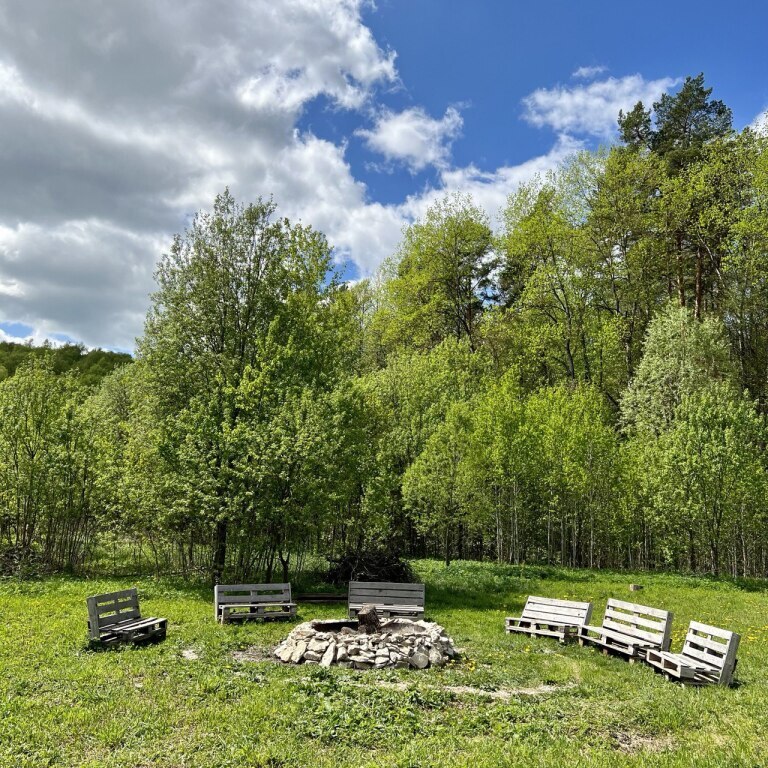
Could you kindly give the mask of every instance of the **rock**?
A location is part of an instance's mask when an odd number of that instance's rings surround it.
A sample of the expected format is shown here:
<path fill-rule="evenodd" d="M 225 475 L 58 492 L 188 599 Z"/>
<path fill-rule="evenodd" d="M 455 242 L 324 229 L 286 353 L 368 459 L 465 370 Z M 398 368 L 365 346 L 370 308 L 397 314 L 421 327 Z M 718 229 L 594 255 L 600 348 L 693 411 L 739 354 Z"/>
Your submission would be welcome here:
<path fill-rule="evenodd" d="M 337 663 L 345 662 L 349 660 L 349 654 L 347 650 L 344 646 L 337 646 L 336 657 Z"/>
<path fill-rule="evenodd" d="M 308 649 L 313 652 L 323 654 L 328 646 L 328 640 L 324 641 L 320 640 L 316 636 L 316 638 L 310 641 L 308 645 Z"/>
<path fill-rule="evenodd" d="M 307 643 L 301 639 L 295 646 L 292 654 L 290 660 L 293 663 L 299 663 L 307 649 Z"/>
<path fill-rule="evenodd" d="M 440 650 L 434 647 L 430 648 L 428 656 L 430 664 L 434 666 L 443 666 L 446 662 L 446 658 Z"/>
<path fill-rule="evenodd" d="M 310 661 L 319 662 L 323 656 L 320 653 L 308 650 L 303 654 L 304 661 Z"/>
<path fill-rule="evenodd" d="M 418 669 L 422 669 L 426 668 L 429 664 L 429 659 L 428 655 L 419 651 L 416 651 L 409 656 L 408 661 L 411 666 Z"/>
<path fill-rule="evenodd" d="M 352 666 L 357 669 L 369 669 L 373 667 L 373 662 L 366 660 L 362 660 L 358 661 L 353 661 Z"/>
<path fill-rule="evenodd" d="M 277 651 L 276 650 L 276 654 L 279 659 L 285 663 L 291 662 L 294 649 L 289 645 Z"/>
<path fill-rule="evenodd" d="M 336 653 L 336 648 L 335 644 L 331 643 L 325 652 L 320 661 L 320 665 L 324 667 L 330 667 L 333 662 L 334 662 Z"/>
<path fill-rule="evenodd" d="M 396 669 L 408 669 L 412 667 L 406 659 L 401 659 L 397 661 L 396 660 L 395 665 L 394 665 Z"/>

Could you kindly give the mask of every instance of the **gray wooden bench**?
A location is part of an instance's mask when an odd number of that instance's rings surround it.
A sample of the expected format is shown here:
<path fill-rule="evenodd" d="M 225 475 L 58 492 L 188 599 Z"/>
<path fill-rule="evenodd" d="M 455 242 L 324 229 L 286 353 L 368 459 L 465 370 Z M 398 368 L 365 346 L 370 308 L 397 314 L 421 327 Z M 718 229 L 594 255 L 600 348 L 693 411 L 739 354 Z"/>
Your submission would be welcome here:
<path fill-rule="evenodd" d="M 137 588 L 130 589 L 88 597 L 87 601 L 89 634 L 91 645 L 104 646 L 125 642 L 138 642 L 148 640 L 158 640 L 166 637 L 167 618 L 142 618 L 140 613 Z"/>
<path fill-rule="evenodd" d="M 663 610 L 609 598 L 601 627 L 597 627 L 586 624 L 579 629 L 579 641 L 581 645 L 592 644 L 601 647 L 604 653 L 614 652 L 626 657 L 632 662 L 639 658 L 643 659 L 649 650 L 668 651 L 670 642 L 672 614 Z"/>
<path fill-rule="evenodd" d="M 291 583 L 270 584 L 215 585 L 214 590 L 214 598 L 215 618 L 222 623 L 235 619 L 289 619 L 296 615 L 297 606 L 291 599 Z"/>
<path fill-rule="evenodd" d="M 687 684 L 700 685 L 711 684 L 730 685 L 737 661 L 736 656 L 741 636 L 733 632 L 697 622 L 691 621 L 689 627 L 682 652 L 678 654 L 662 650 L 649 650 L 646 655 L 646 662 L 661 671 L 670 679 L 675 679 Z"/>
<path fill-rule="evenodd" d="M 351 618 L 355 618 L 359 610 L 365 605 L 371 604 L 375 606 L 378 614 L 384 617 L 391 617 L 396 616 L 419 619 L 424 617 L 425 603 L 425 584 L 380 582 L 364 582 L 350 581 L 349 585 L 348 600 L 348 613 Z"/>
<path fill-rule="evenodd" d="M 580 602 L 533 596 L 529 596 L 520 617 L 506 617 L 506 633 L 518 632 L 526 634 L 555 637 L 564 643 L 568 637 L 576 637 L 581 627 L 590 621 L 593 606 L 591 602 Z"/>

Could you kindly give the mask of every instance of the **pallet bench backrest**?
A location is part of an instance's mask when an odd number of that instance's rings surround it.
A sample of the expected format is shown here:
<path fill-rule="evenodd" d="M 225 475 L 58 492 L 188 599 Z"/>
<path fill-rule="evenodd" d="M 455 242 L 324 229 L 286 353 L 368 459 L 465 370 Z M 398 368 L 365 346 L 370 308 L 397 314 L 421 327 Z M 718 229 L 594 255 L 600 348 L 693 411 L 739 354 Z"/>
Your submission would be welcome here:
<path fill-rule="evenodd" d="M 367 582 L 349 581 L 349 605 L 367 604 L 423 607 L 425 603 L 425 584 L 378 582 Z"/>
<path fill-rule="evenodd" d="M 216 610 L 222 605 L 240 605 L 247 604 L 251 605 L 291 603 L 291 583 L 272 583 L 270 584 L 252 584 L 218 585 L 214 586 L 214 594 Z"/>
<path fill-rule="evenodd" d="M 593 603 L 563 600 L 533 596 L 529 596 L 527 600 L 521 616 L 521 620 L 556 625 L 575 625 L 579 626 L 590 623 Z"/>
<path fill-rule="evenodd" d="M 101 631 L 108 627 L 122 622 L 141 618 L 138 600 L 138 593 L 136 587 L 124 590 L 88 597 L 87 602 L 89 621 L 89 632 L 92 639 L 99 640 Z"/>
<path fill-rule="evenodd" d="M 736 655 L 741 637 L 733 632 L 712 626 L 692 621 L 689 626 L 681 656 L 687 657 L 697 663 L 703 663 L 712 668 L 711 677 L 713 681 L 726 685 L 730 683 L 736 664 Z M 708 672 L 705 677 L 710 677 Z"/>
<path fill-rule="evenodd" d="M 670 645 L 672 616 L 671 612 L 642 605 L 622 601 L 611 598 L 608 602 L 602 624 L 603 628 L 612 630 L 629 636 L 647 641 L 662 650 L 668 650 Z"/>

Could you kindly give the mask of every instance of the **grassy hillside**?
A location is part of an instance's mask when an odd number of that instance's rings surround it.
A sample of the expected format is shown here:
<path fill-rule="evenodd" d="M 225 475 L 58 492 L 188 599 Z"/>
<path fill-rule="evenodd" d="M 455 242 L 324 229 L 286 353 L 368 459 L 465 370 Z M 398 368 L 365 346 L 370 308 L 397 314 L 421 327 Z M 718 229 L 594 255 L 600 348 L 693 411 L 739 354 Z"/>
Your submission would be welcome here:
<path fill-rule="evenodd" d="M 427 585 L 427 615 L 445 626 L 465 653 L 461 662 L 439 671 L 365 671 L 282 666 L 263 657 L 290 629 L 283 623 L 218 626 L 214 621 L 210 589 L 166 580 L 145 580 L 138 584 L 145 613 L 169 617 L 168 640 L 157 645 L 101 652 L 87 650 L 85 596 L 130 585 L 124 581 L 89 581 L 60 578 L 31 583 L 0 582 L 0 767 L 87 766 L 152 766 L 474 766 L 753 766 L 765 764 L 764 742 L 768 729 L 768 583 L 740 583 L 660 575 L 633 575 L 457 562 L 447 568 L 431 560 L 414 564 Z M 597 621 L 609 595 L 629 599 L 628 582 L 644 583 L 646 589 L 632 599 L 675 611 L 673 650 L 679 649 L 687 622 L 692 618 L 734 629 L 743 635 L 734 688 L 687 689 L 669 682 L 644 665 L 630 665 L 587 648 L 503 634 L 503 618 L 522 609 L 527 593 L 595 600 Z M 344 605 L 299 605 L 299 620 L 344 615 Z"/>

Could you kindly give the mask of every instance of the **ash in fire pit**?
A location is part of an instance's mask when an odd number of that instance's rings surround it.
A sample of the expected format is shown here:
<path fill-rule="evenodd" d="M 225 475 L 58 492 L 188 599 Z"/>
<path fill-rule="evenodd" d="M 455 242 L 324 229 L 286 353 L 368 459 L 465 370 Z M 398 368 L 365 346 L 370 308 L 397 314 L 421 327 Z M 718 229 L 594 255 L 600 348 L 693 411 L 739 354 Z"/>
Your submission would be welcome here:
<path fill-rule="evenodd" d="M 275 656 L 285 663 L 315 663 L 327 667 L 334 665 L 350 668 L 363 669 L 392 667 L 421 669 L 431 666 L 442 666 L 458 655 L 452 640 L 441 626 L 433 622 L 415 621 L 403 617 L 381 622 L 380 631 L 373 633 L 365 633 L 359 629 L 357 621 L 316 620 L 299 624 L 275 650 Z"/>

